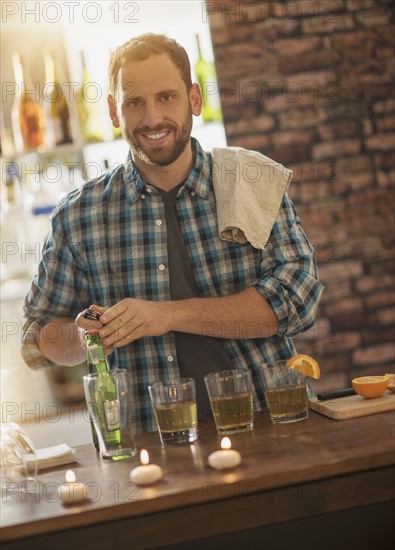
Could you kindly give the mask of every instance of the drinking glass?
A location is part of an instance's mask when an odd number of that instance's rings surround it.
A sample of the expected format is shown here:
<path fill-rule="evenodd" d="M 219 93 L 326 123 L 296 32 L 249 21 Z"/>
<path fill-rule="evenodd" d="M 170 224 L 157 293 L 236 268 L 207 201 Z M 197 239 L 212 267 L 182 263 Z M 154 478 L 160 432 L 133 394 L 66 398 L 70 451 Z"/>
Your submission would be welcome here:
<path fill-rule="evenodd" d="M 15 492 L 36 493 L 39 489 L 39 483 L 36 478 L 38 467 L 37 457 L 34 446 L 29 437 L 19 425 L 15 423 L 7 423 L 0 426 L 0 462 L 1 470 L 2 490 Z"/>
<path fill-rule="evenodd" d="M 189 443 L 198 439 L 198 428 L 195 381 L 191 378 L 181 378 L 173 380 L 155 382 L 148 387 L 155 415 L 159 430 L 160 439 L 163 444 L 174 443 Z"/>
<path fill-rule="evenodd" d="M 253 386 L 251 372 L 248 370 L 228 370 L 208 374 L 204 378 L 218 434 L 223 435 L 253 430 L 254 426 L 253 419 Z"/>
<path fill-rule="evenodd" d="M 83 376 L 85 396 L 90 417 L 93 423 L 99 443 L 100 455 L 102 459 L 116 461 L 133 457 L 137 452 L 133 431 L 134 407 L 128 382 L 127 373 L 124 369 L 115 369 L 101 373 L 94 373 Z"/>
<path fill-rule="evenodd" d="M 265 396 L 271 419 L 273 423 L 288 423 L 303 420 L 308 417 L 308 404 L 306 390 L 306 383 L 305 376 L 297 371 L 288 367 L 286 361 L 275 361 L 277 362 L 263 364 L 259 367 L 265 389 Z"/>

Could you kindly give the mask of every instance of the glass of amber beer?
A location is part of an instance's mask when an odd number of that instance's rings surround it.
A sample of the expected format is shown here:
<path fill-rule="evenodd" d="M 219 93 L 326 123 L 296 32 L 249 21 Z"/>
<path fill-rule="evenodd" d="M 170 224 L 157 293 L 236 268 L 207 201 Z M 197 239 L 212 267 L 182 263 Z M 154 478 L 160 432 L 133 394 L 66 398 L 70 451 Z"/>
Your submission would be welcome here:
<path fill-rule="evenodd" d="M 189 443 L 198 439 L 198 428 L 195 381 L 191 378 L 181 378 L 173 380 L 155 382 L 148 387 L 155 416 L 158 425 L 160 438 L 163 444 L 180 443 Z"/>
<path fill-rule="evenodd" d="M 204 378 L 210 401 L 211 406 L 217 429 L 219 435 L 233 434 L 240 432 L 253 430 L 253 386 L 251 372 L 248 370 L 230 370 L 211 373 Z"/>
<path fill-rule="evenodd" d="M 303 420 L 308 417 L 308 406 L 305 375 L 293 369 L 288 367 L 286 361 L 277 361 L 272 363 L 268 363 L 260 365 L 260 371 L 265 389 L 265 396 L 271 419 L 274 424 L 281 423 L 288 423 Z"/>

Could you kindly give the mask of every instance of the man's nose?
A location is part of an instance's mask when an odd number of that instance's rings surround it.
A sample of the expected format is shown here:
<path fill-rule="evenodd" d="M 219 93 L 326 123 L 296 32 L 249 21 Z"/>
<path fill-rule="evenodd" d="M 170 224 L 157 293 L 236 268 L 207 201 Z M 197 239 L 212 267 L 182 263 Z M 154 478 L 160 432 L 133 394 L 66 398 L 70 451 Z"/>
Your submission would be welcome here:
<path fill-rule="evenodd" d="M 162 112 L 159 105 L 155 102 L 147 102 L 145 108 L 144 114 L 144 118 L 143 122 L 145 126 L 152 128 L 163 121 L 163 117 Z"/>

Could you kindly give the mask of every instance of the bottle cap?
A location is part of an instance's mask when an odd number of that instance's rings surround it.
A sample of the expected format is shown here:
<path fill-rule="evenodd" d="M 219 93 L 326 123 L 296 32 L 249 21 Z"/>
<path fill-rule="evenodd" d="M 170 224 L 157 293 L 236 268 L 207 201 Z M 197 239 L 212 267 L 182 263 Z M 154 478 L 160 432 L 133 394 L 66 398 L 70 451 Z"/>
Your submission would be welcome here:
<path fill-rule="evenodd" d="M 84 312 L 83 317 L 92 320 L 100 320 L 101 314 L 91 309 L 87 308 Z"/>

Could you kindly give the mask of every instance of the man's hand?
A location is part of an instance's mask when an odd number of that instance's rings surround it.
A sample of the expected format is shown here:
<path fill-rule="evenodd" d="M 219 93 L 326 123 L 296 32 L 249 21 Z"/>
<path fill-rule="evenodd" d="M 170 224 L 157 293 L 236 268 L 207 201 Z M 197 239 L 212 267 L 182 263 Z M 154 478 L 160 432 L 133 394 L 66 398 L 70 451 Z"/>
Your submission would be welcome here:
<path fill-rule="evenodd" d="M 122 347 L 136 340 L 145 336 L 160 336 L 172 330 L 173 319 L 170 307 L 171 302 L 160 302 L 130 298 L 126 298 L 113 306 L 103 311 L 100 321 L 104 325 L 100 331 L 100 335 L 106 347 Z"/>
<path fill-rule="evenodd" d="M 75 324 L 77 325 L 80 339 L 82 345 L 86 348 L 85 333 L 86 330 L 95 329 L 101 329 L 104 325 L 99 321 L 89 319 L 84 317 L 85 310 L 78 314 L 75 320 Z M 89 308 L 99 313 L 103 314 L 108 308 L 101 307 L 96 305 L 93 305 Z M 113 346 L 105 346 L 104 351 L 107 356 L 113 352 Z"/>
<path fill-rule="evenodd" d="M 90 308 L 102 314 L 99 321 L 91 321 L 83 318 L 83 311 L 76 319 L 77 325 L 86 329 L 88 323 L 91 328 L 100 328 L 99 333 L 105 347 L 106 353 L 110 353 L 115 348 L 123 347 L 140 338 L 147 336 L 160 336 L 171 331 L 178 331 L 220 338 L 265 338 L 275 335 L 278 329 L 278 320 L 272 308 L 253 286 L 238 293 L 224 297 L 206 298 L 193 298 L 175 301 L 154 301 L 127 297 L 108 309 L 94 305 Z"/>

